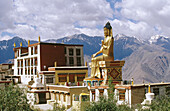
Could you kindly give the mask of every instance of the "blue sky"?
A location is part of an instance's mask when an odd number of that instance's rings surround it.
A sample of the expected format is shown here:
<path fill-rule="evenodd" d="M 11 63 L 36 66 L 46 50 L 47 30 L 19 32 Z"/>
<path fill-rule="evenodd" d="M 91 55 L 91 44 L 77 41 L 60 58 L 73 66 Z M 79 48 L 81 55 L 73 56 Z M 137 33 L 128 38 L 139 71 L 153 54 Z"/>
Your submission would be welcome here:
<path fill-rule="evenodd" d="M 35 0 L 0 0 L 0 40 L 9 39 L 14 36 L 18 36 L 27 39 L 37 39 L 39 34 L 43 40 L 48 39 L 55 39 L 76 34 L 83 33 L 92 36 L 103 36 L 103 27 L 107 21 L 111 21 L 110 22 L 113 28 L 113 34 L 123 34 L 129 36 L 134 36 L 140 39 L 148 39 L 154 35 L 162 35 L 170 37 L 170 21 L 169 23 L 170 15 L 170 0 Z"/>

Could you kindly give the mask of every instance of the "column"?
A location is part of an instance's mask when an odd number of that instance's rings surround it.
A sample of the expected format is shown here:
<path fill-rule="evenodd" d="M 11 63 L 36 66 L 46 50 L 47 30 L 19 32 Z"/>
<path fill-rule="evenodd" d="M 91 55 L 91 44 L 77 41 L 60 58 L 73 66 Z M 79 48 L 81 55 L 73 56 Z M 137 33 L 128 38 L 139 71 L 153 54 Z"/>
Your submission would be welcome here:
<path fill-rule="evenodd" d="M 31 70 L 32 70 L 31 66 L 32 62 L 30 57 L 30 75 L 32 75 Z"/>
<path fill-rule="evenodd" d="M 33 58 L 33 75 L 35 75 L 36 74 L 35 69 L 34 65 L 35 67 L 35 58 Z"/>
<path fill-rule="evenodd" d="M 56 94 L 56 92 L 54 92 L 54 100 L 57 101 Z"/>
<path fill-rule="evenodd" d="M 77 58 L 76 52 L 76 48 L 74 46 L 73 51 L 74 55 L 73 53 L 74 62 L 74 66 L 77 66 L 77 60 L 76 56 Z"/>
<path fill-rule="evenodd" d="M 104 93 L 103 91 L 104 95 L 104 96 L 107 100 L 108 98 L 108 89 L 104 89 Z"/>
<path fill-rule="evenodd" d="M 127 93 L 129 93 L 128 89 L 126 89 L 125 96 L 125 102 L 128 103 L 129 103 L 129 94 Z"/>
<path fill-rule="evenodd" d="M 98 89 L 95 89 L 95 100 L 96 102 L 100 100 L 99 99 L 100 93 Z"/>
<path fill-rule="evenodd" d="M 131 108 L 131 90 L 129 90 L 129 104 Z"/>
<path fill-rule="evenodd" d="M 19 72 L 20 76 L 21 74 L 21 60 L 19 60 L 19 65 L 20 63 L 19 67 L 20 65 Z"/>
<path fill-rule="evenodd" d="M 67 74 L 67 82 L 69 82 L 69 74 Z"/>
<path fill-rule="evenodd" d="M 55 84 L 56 84 L 60 83 L 59 82 L 58 72 L 57 74 L 56 72 L 55 77 L 55 81 L 56 79 Z"/>
<path fill-rule="evenodd" d="M 75 74 L 75 84 L 77 81 L 77 74 Z"/>
<path fill-rule="evenodd" d="M 84 57 L 83 52 L 83 48 L 79 48 L 81 49 L 81 53 L 80 58 L 81 56 L 81 63 L 83 67 L 84 65 Z M 85 60 L 85 62 L 86 62 L 86 61 Z"/>
<path fill-rule="evenodd" d="M 90 91 L 90 102 L 94 101 L 93 100 L 93 96 L 91 90 Z"/>
<path fill-rule="evenodd" d="M 25 73 L 25 59 L 23 59 L 23 75 L 27 75 Z"/>

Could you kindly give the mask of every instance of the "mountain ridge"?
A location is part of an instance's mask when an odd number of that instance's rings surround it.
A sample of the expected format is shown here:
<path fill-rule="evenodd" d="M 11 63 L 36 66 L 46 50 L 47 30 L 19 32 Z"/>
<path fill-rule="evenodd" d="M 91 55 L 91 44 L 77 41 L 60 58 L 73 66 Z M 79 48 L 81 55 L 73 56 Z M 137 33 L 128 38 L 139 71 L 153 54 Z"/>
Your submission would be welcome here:
<path fill-rule="evenodd" d="M 170 81 L 170 38 L 165 37 L 163 36 L 159 36 L 153 37 L 151 38 L 156 40 L 151 42 L 149 42 L 150 38 L 148 41 L 143 41 L 138 39 L 134 37 L 130 37 L 122 34 L 119 34 L 114 37 L 114 52 L 115 60 L 126 60 L 125 65 L 123 68 L 123 80 L 127 79 L 129 80 L 133 77 L 137 84 L 138 83 L 142 83 L 143 81 L 148 82 L 153 82 Z M 83 44 L 84 46 L 84 53 L 85 61 L 90 62 L 91 56 L 91 55 L 95 53 L 99 50 L 101 46 L 101 41 L 105 38 L 101 36 L 96 36 L 92 37 L 84 34 L 77 34 L 68 37 L 64 37 L 59 39 L 49 39 L 43 42 L 57 43 L 74 44 Z M 14 41 L 15 43 L 18 48 L 21 41 L 23 43 L 23 47 L 27 46 L 27 41 L 23 39 L 18 37 L 14 37 L 14 38 L 7 40 L 0 41 L 0 63 L 5 62 L 14 58 L 13 45 Z M 36 41 L 31 41 L 31 44 L 38 42 Z"/>

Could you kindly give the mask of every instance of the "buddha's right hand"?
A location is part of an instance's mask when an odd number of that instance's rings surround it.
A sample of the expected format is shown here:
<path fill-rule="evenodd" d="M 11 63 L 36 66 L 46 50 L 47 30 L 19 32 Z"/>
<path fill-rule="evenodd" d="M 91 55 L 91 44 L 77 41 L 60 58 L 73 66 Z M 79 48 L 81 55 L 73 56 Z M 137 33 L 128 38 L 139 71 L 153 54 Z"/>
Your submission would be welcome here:
<path fill-rule="evenodd" d="M 92 57 L 94 58 L 96 55 L 97 54 L 93 54 Z"/>

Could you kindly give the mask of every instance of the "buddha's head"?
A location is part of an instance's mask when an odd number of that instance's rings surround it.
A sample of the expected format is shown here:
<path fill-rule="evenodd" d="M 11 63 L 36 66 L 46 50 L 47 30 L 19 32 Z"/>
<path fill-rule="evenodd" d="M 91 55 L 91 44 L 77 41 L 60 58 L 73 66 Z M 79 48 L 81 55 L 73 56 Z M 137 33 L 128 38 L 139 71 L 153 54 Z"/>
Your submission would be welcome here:
<path fill-rule="evenodd" d="M 104 35 L 105 37 L 110 36 L 112 37 L 112 28 L 109 22 L 108 21 L 104 27 Z"/>

